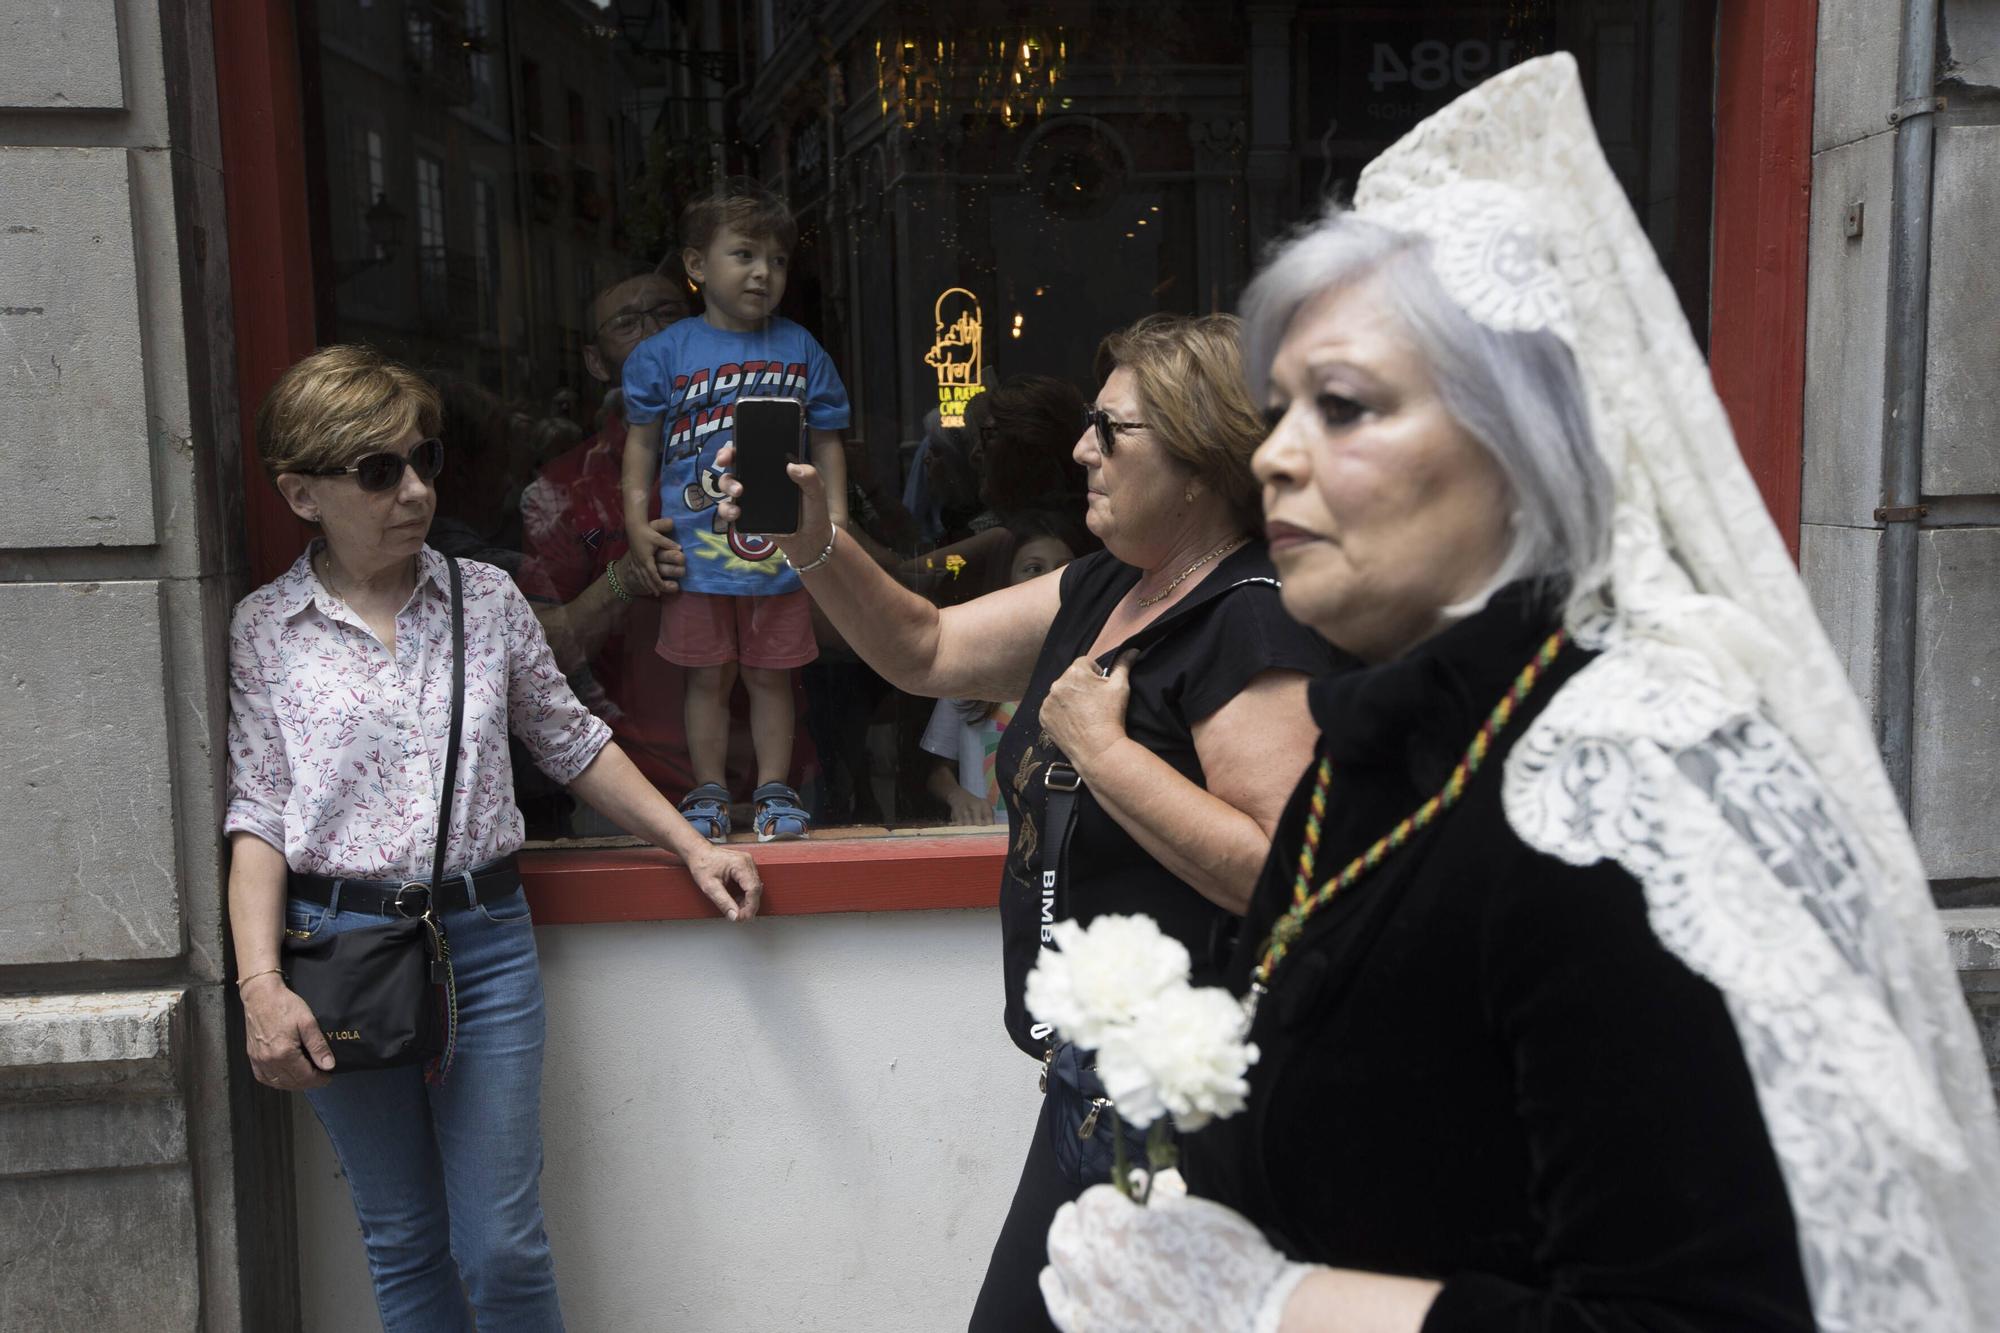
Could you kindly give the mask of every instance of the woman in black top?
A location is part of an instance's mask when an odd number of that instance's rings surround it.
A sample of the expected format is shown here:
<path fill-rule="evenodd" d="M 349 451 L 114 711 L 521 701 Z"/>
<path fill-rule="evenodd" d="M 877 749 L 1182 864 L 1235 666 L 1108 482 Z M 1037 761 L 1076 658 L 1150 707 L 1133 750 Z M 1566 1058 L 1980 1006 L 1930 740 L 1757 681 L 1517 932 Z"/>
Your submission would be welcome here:
<path fill-rule="evenodd" d="M 1186 1198 L 1142 1209 L 1101 1188 L 1058 1213 L 1041 1285 L 1066 1333 L 1467 1333 L 1526 1329 L 1638 1333 L 1989 1330 L 2000 1326 L 2000 1143 L 1989 1082 L 1910 840 L 1845 680 L 1740 460 L 1678 303 L 1597 144 L 1571 59 L 1553 55 L 1500 74 L 1415 131 L 1362 173 L 1353 213 L 1336 210 L 1277 254 L 1246 295 L 1246 362 L 1273 426 L 1255 459 L 1286 607 L 1365 666 L 1311 687 L 1319 754 L 1288 808 L 1229 969 L 1258 1049 L 1245 1110 L 1186 1141 Z"/>
<path fill-rule="evenodd" d="M 1284 614 L 1264 546 L 1251 535 L 1260 515 L 1248 459 L 1262 432 L 1244 391 L 1235 319 L 1153 316 L 1107 339 L 1099 358 L 1103 383 L 1075 448 L 1088 484 L 1086 523 L 1107 547 L 1053 574 L 940 610 L 904 588 L 831 528 L 813 469 L 793 466 L 805 498 L 801 533 L 778 539 L 817 602 L 852 647 L 887 679 L 911 693 L 1020 701 L 997 754 L 1011 828 L 1001 895 L 1006 1028 L 1025 1053 L 1047 1062 L 1052 1042 L 1025 1014 L 1021 994 L 1046 922 L 1117 912 L 1149 912 L 1198 957 L 1210 957 L 1247 901 L 1287 793 L 1311 752 L 1304 687 L 1333 664 L 1331 650 Z M 1013 1333 L 1049 1326 L 1036 1283 L 1054 1210 L 1090 1182 L 1056 1150 L 1075 1151 L 1075 1127 L 1048 1098 L 971 1322 L 973 1330 Z M 1049 826 L 1050 764 L 1060 787 L 1075 784 L 1066 840 Z M 1048 1073 L 1057 1094 L 1072 1095 L 1083 1074 L 1068 1053 Z"/>

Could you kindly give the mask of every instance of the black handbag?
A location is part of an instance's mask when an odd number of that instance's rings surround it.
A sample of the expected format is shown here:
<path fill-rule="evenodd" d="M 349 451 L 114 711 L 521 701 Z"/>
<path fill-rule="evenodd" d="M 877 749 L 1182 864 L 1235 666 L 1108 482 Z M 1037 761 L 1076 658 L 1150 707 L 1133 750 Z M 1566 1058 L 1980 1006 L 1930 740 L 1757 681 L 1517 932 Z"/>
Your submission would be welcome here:
<path fill-rule="evenodd" d="M 1116 1162 L 1116 1133 L 1124 1138 L 1128 1164 L 1143 1167 L 1147 1162 L 1147 1138 L 1145 1130 L 1138 1130 L 1113 1116 L 1114 1107 L 1086 1052 L 1072 1043 L 1059 1042 L 1050 1049 L 1042 1078 L 1048 1113 L 1045 1119 L 1051 1153 L 1058 1171 L 1077 1190 L 1112 1181 Z"/>
<path fill-rule="evenodd" d="M 450 577 L 453 659 L 451 716 L 431 880 L 404 883 L 396 901 L 402 914 L 379 925 L 302 940 L 286 938 L 283 949 L 284 977 L 288 986 L 311 1008 L 335 1057 L 335 1074 L 437 1061 L 426 1076 L 441 1082 L 449 1067 L 456 1026 L 456 999 L 448 941 L 430 889 L 443 879 L 463 716 L 464 684 L 463 596 L 458 561 L 446 556 Z"/>

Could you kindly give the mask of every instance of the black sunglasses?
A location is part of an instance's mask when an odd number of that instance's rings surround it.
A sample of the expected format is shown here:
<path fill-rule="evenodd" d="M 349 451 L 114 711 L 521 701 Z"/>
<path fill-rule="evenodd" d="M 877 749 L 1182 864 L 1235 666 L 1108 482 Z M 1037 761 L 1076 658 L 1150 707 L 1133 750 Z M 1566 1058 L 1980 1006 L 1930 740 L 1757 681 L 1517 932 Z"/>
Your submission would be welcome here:
<path fill-rule="evenodd" d="M 320 477 L 354 475 L 360 488 L 367 492 L 385 492 L 400 486 L 406 466 L 414 471 L 421 482 L 428 484 L 440 474 L 444 463 L 444 445 L 441 439 L 431 436 L 414 445 L 407 456 L 387 451 L 366 455 L 350 466 L 300 470 L 301 475 Z"/>
<path fill-rule="evenodd" d="M 1085 429 L 1095 429 L 1101 453 L 1107 458 L 1115 453 L 1115 432 L 1122 430 L 1138 430 L 1147 428 L 1144 423 L 1120 421 L 1114 419 L 1101 408 L 1086 405 L 1083 415 Z"/>

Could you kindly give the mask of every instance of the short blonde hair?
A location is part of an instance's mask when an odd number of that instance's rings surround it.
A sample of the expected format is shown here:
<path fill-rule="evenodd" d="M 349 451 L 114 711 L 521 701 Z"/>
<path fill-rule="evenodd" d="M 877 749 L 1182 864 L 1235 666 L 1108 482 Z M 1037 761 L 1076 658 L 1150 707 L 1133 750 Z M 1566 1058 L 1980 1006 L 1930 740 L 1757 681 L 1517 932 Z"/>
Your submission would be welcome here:
<path fill-rule="evenodd" d="M 1250 469 L 1250 459 L 1267 432 L 1247 392 L 1240 346 L 1240 322 L 1235 316 L 1220 313 L 1198 316 L 1154 314 L 1106 337 L 1097 351 L 1096 369 L 1100 383 L 1121 367 L 1133 374 L 1143 421 L 1168 454 L 1221 496 L 1244 527 L 1256 530 L 1262 525 L 1261 491 Z"/>
<path fill-rule="evenodd" d="M 257 416 L 257 439 L 263 468 L 272 480 L 284 473 L 347 466 L 365 455 L 388 448 L 413 427 L 427 437 L 439 433 L 443 409 L 436 389 L 419 375 L 367 346 L 348 344 L 327 346 L 300 360 L 282 374 L 263 400 Z"/>

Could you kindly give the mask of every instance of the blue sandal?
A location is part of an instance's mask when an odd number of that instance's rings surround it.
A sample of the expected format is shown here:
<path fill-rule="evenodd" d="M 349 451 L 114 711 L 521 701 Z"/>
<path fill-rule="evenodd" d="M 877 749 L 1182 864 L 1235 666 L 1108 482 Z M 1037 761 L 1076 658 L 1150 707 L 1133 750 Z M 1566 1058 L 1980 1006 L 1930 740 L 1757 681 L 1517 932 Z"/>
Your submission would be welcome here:
<path fill-rule="evenodd" d="M 680 803 L 679 811 L 696 832 L 713 843 L 724 843 L 731 832 L 728 791 L 721 784 L 707 783 L 690 790 Z"/>
<path fill-rule="evenodd" d="M 770 782 L 759 787 L 751 794 L 755 805 L 754 825 L 759 842 L 802 839 L 810 835 L 811 815 L 800 805 L 798 791 L 781 782 Z"/>

